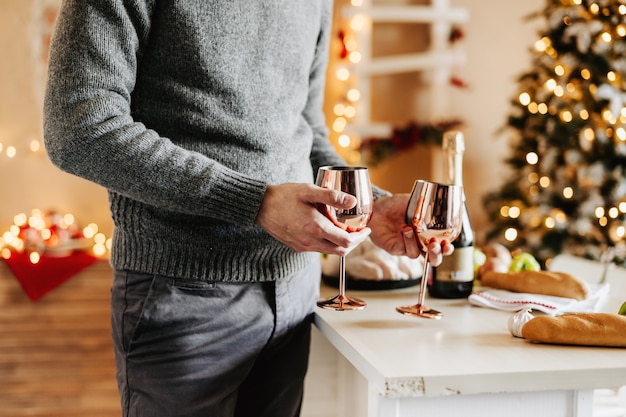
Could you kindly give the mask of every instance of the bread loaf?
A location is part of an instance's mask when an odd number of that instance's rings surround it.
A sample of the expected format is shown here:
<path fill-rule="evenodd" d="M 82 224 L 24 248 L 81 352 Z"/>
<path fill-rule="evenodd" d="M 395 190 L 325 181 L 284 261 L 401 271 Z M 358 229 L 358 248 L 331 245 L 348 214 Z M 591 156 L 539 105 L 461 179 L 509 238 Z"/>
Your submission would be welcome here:
<path fill-rule="evenodd" d="M 573 313 L 555 317 L 549 316 L 538 316 L 525 323 L 521 330 L 524 338 L 532 341 L 555 344 L 616 347 L 626 347 L 626 316 L 606 313 Z"/>
<path fill-rule="evenodd" d="M 502 289 L 517 292 L 539 294 L 571 298 L 578 300 L 582 300 L 587 298 L 589 292 L 588 285 L 583 281 L 567 273 L 542 271 L 523 270 L 521 271 L 500 272 L 492 271 L 486 272 L 481 278 L 482 285 L 493 288 Z"/>

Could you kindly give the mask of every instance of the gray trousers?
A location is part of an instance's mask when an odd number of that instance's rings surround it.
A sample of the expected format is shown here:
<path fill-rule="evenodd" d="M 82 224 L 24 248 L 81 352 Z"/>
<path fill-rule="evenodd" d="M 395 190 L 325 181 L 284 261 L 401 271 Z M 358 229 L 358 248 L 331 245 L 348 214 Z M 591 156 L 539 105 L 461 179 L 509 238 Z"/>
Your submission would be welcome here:
<path fill-rule="evenodd" d="M 315 264 L 291 277 L 277 282 L 257 283 L 211 283 L 120 271 L 115 271 L 111 302 L 112 326 L 117 368 L 117 377 L 124 417 L 294 417 L 299 415 L 303 392 L 303 383 L 308 363 L 312 312 L 319 293 L 319 265 Z"/>

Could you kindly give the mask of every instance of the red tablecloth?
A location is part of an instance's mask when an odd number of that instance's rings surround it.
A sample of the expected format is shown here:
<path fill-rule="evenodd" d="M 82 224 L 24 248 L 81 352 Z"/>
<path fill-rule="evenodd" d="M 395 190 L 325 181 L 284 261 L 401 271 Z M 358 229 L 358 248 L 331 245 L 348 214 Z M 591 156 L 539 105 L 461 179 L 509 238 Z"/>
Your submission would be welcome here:
<path fill-rule="evenodd" d="M 67 281 L 75 275 L 98 260 L 98 258 L 89 253 L 77 251 L 68 256 L 62 257 L 56 257 L 43 255 L 37 264 L 32 264 L 27 254 L 13 253 L 11 257 L 5 260 L 9 268 L 15 276 L 30 300 L 36 301 L 54 289 Z"/>

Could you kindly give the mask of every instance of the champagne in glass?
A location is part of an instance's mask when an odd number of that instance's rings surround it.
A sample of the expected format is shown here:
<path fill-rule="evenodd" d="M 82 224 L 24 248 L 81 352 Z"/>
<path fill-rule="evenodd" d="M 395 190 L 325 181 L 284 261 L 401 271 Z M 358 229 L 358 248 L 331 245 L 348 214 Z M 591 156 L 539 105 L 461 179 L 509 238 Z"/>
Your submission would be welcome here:
<path fill-rule="evenodd" d="M 421 280 L 419 294 L 419 300 L 416 305 L 397 307 L 396 310 L 402 314 L 426 318 L 439 319 L 443 317 L 442 313 L 424 306 L 424 300 L 430 265 L 428 259 L 427 248 L 430 242 L 434 240 L 438 243 L 444 240 L 451 242 L 457 237 L 461 229 L 462 221 L 463 187 L 455 185 L 446 185 L 418 180 L 414 186 L 407 209 L 407 223 L 411 224 L 414 230 L 418 245 L 424 257 L 424 269 Z"/>
<path fill-rule="evenodd" d="M 369 173 L 366 167 L 325 166 L 318 169 L 316 184 L 321 187 L 337 190 L 353 195 L 357 201 L 356 205 L 349 209 L 340 209 L 327 205 L 321 205 L 318 209 L 337 226 L 349 232 L 359 231 L 366 227 L 373 212 L 373 197 Z M 363 309 L 366 305 L 364 301 L 357 298 L 348 297 L 345 293 L 345 257 L 341 256 L 340 261 L 339 294 L 331 298 L 318 301 L 317 305 L 322 308 L 340 311 L 347 310 Z"/>

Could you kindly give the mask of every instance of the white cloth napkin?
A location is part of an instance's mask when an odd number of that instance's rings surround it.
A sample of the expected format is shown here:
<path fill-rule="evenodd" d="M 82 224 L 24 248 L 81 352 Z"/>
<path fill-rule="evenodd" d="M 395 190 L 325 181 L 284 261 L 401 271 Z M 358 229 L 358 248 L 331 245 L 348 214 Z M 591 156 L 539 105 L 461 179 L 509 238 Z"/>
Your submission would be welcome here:
<path fill-rule="evenodd" d="M 609 290 L 609 283 L 590 285 L 590 295 L 584 300 L 579 300 L 568 298 L 551 296 L 539 294 L 519 293 L 497 289 L 487 289 L 471 294 L 468 299 L 471 305 L 509 311 L 519 311 L 525 308 L 531 308 L 553 316 L 565 313 L 582 312 L 601 312 L 608 300 Z"/>

